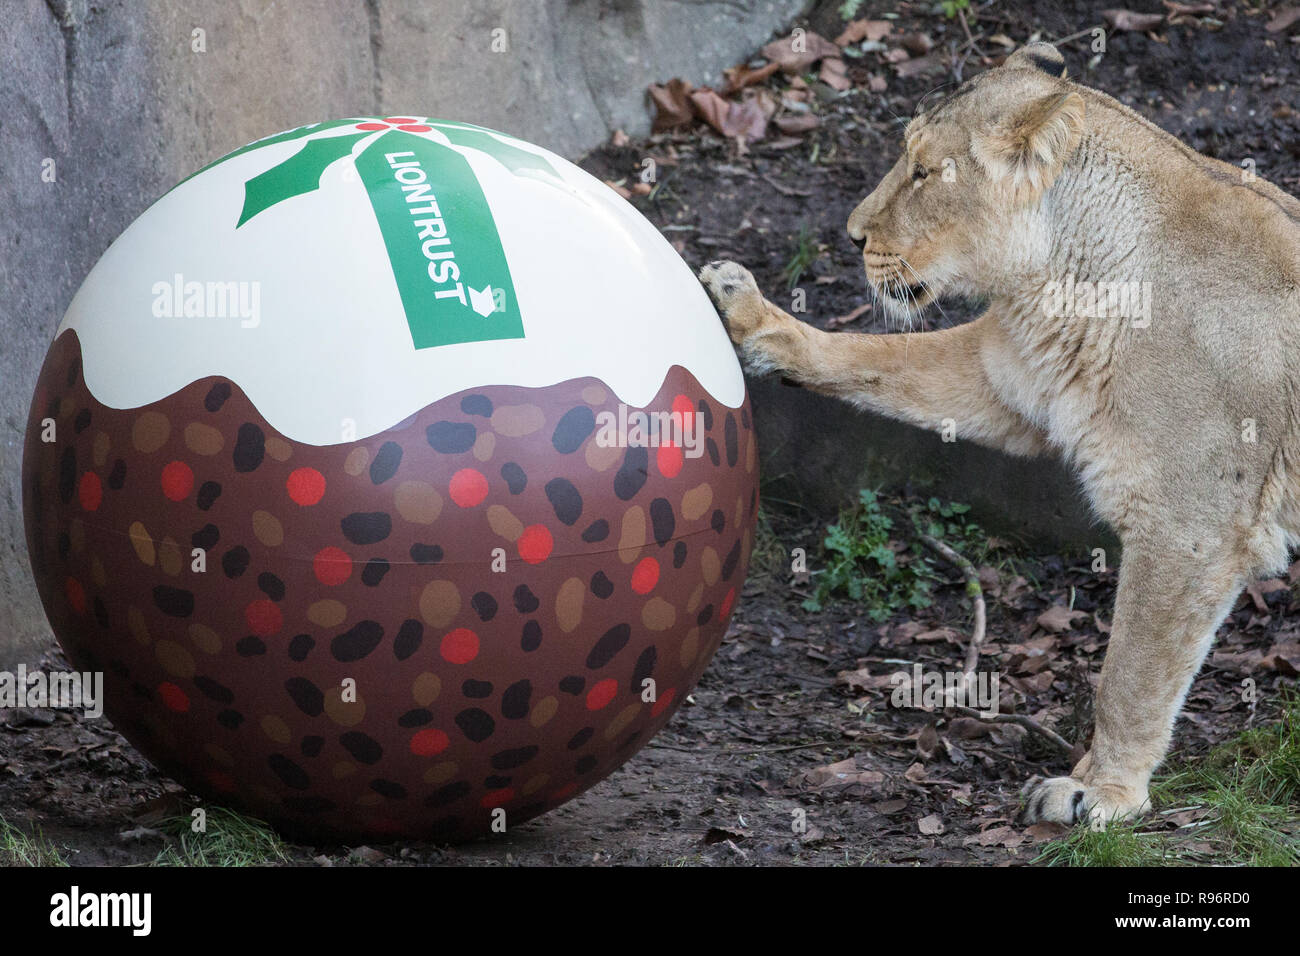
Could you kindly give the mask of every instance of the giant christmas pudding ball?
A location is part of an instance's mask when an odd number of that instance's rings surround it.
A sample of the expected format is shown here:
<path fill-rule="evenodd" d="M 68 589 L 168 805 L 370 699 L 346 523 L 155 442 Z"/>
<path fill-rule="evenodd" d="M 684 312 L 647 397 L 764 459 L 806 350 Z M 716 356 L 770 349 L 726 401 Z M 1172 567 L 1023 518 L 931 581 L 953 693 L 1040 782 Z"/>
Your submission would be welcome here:
<path fill-rule="evenodd" d="M 41 371 L 28 423 L 22 481 L 29 551 L 48 618 L 74 668 L 104 672 L 107 716 L 146 756 L 189 788 L 306 836 L 463 838 L 514 825 L 564 802 L 616 769 L 673 716 L 718 647 L 745 576 L 757 501 L 756 445 L 742 375 L 716 313 L 689 269 L 655 229 L 609 188 L 552 153 L 486 129 L 420 117 L 323 122 L 258 141 L 218 161 L 166 193 L 109 248 L 72 301 Z"/>

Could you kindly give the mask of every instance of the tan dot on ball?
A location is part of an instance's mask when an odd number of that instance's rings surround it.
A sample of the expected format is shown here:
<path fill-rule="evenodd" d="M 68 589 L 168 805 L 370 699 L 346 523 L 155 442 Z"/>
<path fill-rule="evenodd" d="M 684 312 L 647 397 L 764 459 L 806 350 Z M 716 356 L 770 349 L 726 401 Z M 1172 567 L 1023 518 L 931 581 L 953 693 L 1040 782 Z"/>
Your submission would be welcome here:
<path fill-rule="evenodd" d="M 151 643 L 152 638 L 149 632 L 146 619 L 142 611 L 138 607 L 130 606 L 127 612 L 128 627 L 132 635 L 138 643 L 146 646 Z"/>
<path fill-rule="evenodd" d="M 756 443 L 751 434 L 751 436 L 748 442 L 745 460 L 745 468 L 746 472 L 752 472 L 756 464 Z"/>
<path fill-rule="evenodd" d="M 679 648 L 679 659 L 682 669 L 688 669 L 691 665 L 699 648 L 700 627 L 692 627 L 683 640 Z"/>
<path fill-rule="evenodd" d="M 495 409 L 490 420 L 492 428 L 499 434 L 506 437 L 522 437 L 539 430 L 545 423 L 545 415 L 541 409 L 534 405 L 515 405 L 513 406 L 501 406 Z"/>
<path fill-rule="evenodd" d="M 605 472 L 624 456 L 625 450 L 614 444 L 602 444 L 595 439 L 587 443 L 584 456 L 589 467 L 596 472 Z"/>
<path fill-rule="evenodd" d="M 540 728 L 549 722 L 556 714 L 558 710 L 558 699 L 552 695 L 540 700 L 533 706 L 529 715 L 529 723 L 535 728 Z"/>
<path fill-rule="evenodd" d="M 288 461 L 292 454 L 292 446 L 285 440 L 277 436 L 270 436 L 265 439 L 264 446 L 266 454 L 279 463 Z"/>
<path fill-rule="evenodd" d="M 455 777 L 458 771 L 458 764 L 454 761 L 443 761 L 428 768 L 424 773 L 422 777 L 425 783 L 433 785 L 443 784 Z"/>
<path fill-rule="evenodd" d="M 93 460 L 96 467 L 101 467 L 105 464 L 108 454 L 111 449 L 111 440 L 109 436 L 106 432 L 101 431 L 96 434 L 92 449 Z"/>
<path fill-rule="evenodd" d="M 307 609 L 306 616 L 310 622 L 320 627 L 327 628 L 337 627 L 343 623 L 347 616 L 347 607 L 341 602 L 334 599 L 322 599 L 311 604 Z"/>
<path fill-rule="evenodd" d="M 527 780 L 521 787 L 520 791 L 523 796 L 528 796 L 536 792 L 547 785 L 550 779 L 550 775 L 545 773 L 535 775 Z"/>
<path fill-rule="evenodd" d="M 107 582 L 107 575 L 103 564 L 98 555 L 96 555 L 91 558 L 90 566 L 92 581 L 101 588 L 105 586 Z"/>
<path fill-rule="evenodd" d="M 437 520 L 443 506 L 443 499 L 433 485 L 419 481 L 404 481 L 397 486 L 394 493 L 394 506 L 400 516 L 407 521 L 418 524 L 430 524 Z"/>
<path fill-rule="evenodd" d="M 268 715 L 261 718 L 260 725 L 263 732 L 273 742 L 283 745 L 288 744 L 291 739 L 291 730 L 287 723 L 277 715 Z"/>
<path fill-rule="evenodd" d="M 73 413 L 76 406 L 71 396 L 65 395 L 60 400 L 57 418 L 69 418 Z"/>
<path fill-rule="evenodd" d="M 168 674 L 179 678 L 188 679 L 193 677 L 196 671 L 196 664 L 191 654 L 180 644 L 170 640 L 159 640 L 154 646 L 155 653 L 161 665 Z"/>
<path fill-rule="evenodd" d="M 189 627 L 189 636 L 199 650 L 209 655 L 218 653 L 221 649 L 221 639 L 213 629 L 205 625 L 193 622 Z"/>
<path fill-rule="evenodd" d="M 668 630 L 676 621 L 676 610 L 672 604 L 662 598 L 656 596 L 650 599 L 642 609 L 642 622 L 649 630 L 656 631 Z"/>
<path fill-rule="evenodd" d="M 153 566 L 156 559 L 156 553 L 154 543 L 143 523 L 135 520 L 128 528 L 128 534 L 133 548 L 140 561 L 148 566 Z"/>
<path fill-rule="evenodd" d="M 150 454 L 160 449 L 167 441 L 170 431 L 170 423 L 166 416 L 156 411 L 146 411 L 137 418 L 132 428 L 132 443 L 137 450 L 146 454 Z"/>
<path fill-rule="evenodd" d="M 687 612 L 694 614 L 699 608 L 702 602 L 705 589 L 703 583 L 697 583 L 688 600 L 686 607 Z"/>
<path fill-rule="evenodd" d="M 423 672 L 413 681 L 412 692 L 414 701 L 422 707 L 426 707 L 434 702 L 441 693 L 441 681 L 438 675 L 431 672 Z"/>
<path fill-rule="evenodd" d="M 74 518 L 69 521 L 68 528 L 69 539 L 72 552 L 76 554 L 80 554 L 84 551 L 85 545 L 85 530 L 83 521 L 79 518 Z"/>
<path fill-rule="evenodd" d="M 455 618 L 461 608 L 461 599 L 455 584 L 444 579 L 428 582 L 420 594 L 419 604 L 421 616 L 425 622 L 435 627 L 445 627 Z"/>
<path fill-rule="evenodd" d="M 517 541 L 522 534 L 524 529 L 523 523 L 506 507 L 498 504 L 488 506 L 487 517 L 490 528 L 499 536 L 511 542 Z"/>
<path fill-rule="evenodd" d="M 365 470 L 369 462 L 370 455 L 368 450 L 363 447 L 357 447 L 348 454 L 344 462 L 344 471 L 351 476 L 360 476 Z"/>
<path fill-rule="evenodd" d="M 203 423 L 191 422 L 184 429 L 183 436 L 186 447 L 197 454 L 207 456 L 218 454 L 224 446 L 224 435 L 219 429 Z"/>
<path fill-rule="evenodd" d="M 268 547 L 276 547 L 283 543 L 284 537 L 283 527 L 278 519 L 268 511 L 258 510 L 252 514 L 252 525 L 254 534 L 259 542 Z"/>
<path fill-rule="evenodd" d="M 595 405 L 601 404 L 605 401 L 607 394 L 603 388 L 597 385 L 588 385 L 582 389 L 581 396 L 584 402 L 588 404 Z"/>
<path fill-rule="evenodd" d="M 707 545 L 701 552 L 701 570 L 705 583 L 710 586 L 716 583 L 720 576 L 721 570 L 721 562 L 716 550 Z"/>
<path fill-rule="evenodd" d="M 712 504 L 713 494 L 711 486 L 706 482 L 691 489 L 684 494 L 681 507 L 683 517 L 689 521 L 695 521 L 702 517 Z"/>
<path fill-rule="evenodd" d="M 557 594 L 555 605 L 556 618 L 562 631 L 566 633 L 572 632 L 581 621 L 584 601 L 587 588 L 585 583 L 581 578 L 571 577 L 562 584 Z"/>
<path fill-rule="evenodd" d="M 610 723 L 603 732 L 604 740 L 612 740 L 621 733 L 642 710 L 650 705 L 642 703 L 634 703 L 626 706 Z"/>
<path fill-rule="evenodd" d="M 159 565 L 165 574 L 174 577 L 181 573 L 183 561 L 178 543 L 170 537 L 165 537 L 158 547 Z"/>
<path fill-rule="evenodd" d="M 355 701 L 345 702 L 342 697 L 342 689 L 337 687 L 326 690 L 324 694 L 324 705 L 326 714 L 338 725 L 346 727 L 356 726 L 364 719 L 366 711 L 365 699 L 357 692 Z"/>
<path fill-rule="evenodd" d="M 341 761 L 335 763 L 331 768 L 331 774 L 336 779 L 343 779 L 352 775 L 358 770 L 357 765 L 349 761 Z"/>
<path fill-rule="evenodd" d="M 204 748 L 205 753 L 217 764 L 227 768 L 232 768 L 235 764 L 235 760 L 233 756 L 223 748 L 216 744 L 212 743 L 207 743 Z"/>
<path fill-rule="evenodd" d="M 639 506 L 635 505 L 627 509 L 622 518 L 620 534 L 618 545 L 618 556 L 623 563 L 630 563 L 637 558 L 646 541 L 646 524 L 645 511 Z"/>
<path fill-rule="evenodd" d="M 743 525 L 744 505 L 743 496 L 738 496 L 735 503 L 734 514 L 733 527 L 739 527 Z"/>
<path fill-rule="evenodd" d="M 481 431 L 475 441 L 472 451 L 475 458 L 481 462 L 486 462 L 490 460 L 495 450 L 496 436 L 491 432 L 485 431 Z"/>

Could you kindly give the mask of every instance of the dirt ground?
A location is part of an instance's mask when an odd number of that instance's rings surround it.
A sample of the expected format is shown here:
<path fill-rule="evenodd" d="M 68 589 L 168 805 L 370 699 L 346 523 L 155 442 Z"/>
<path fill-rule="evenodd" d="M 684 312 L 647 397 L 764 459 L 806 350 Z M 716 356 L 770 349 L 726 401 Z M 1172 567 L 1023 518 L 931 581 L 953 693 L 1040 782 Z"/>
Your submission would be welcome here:
<path fill-rule="evenodd" d="M 781 556 L 802 545 L 815 565 L 827 517 L 769 512 L 771 528 L 722 647 L 693 695 L 667 729 L 613 776 L 560 809 L 493 840 L 450 848 L 421 844 L 380 847 L 359 857 L 370 864 L 1029 864 L 1060 828 L 1016 826 L 1019 785 L 1033 773 L 1067 773 L 1071 760 L 1020 727 L 889 706 L 888 675 L 918 662 L 936 670 L 959 670 L 972 612 L 960 578 L 950 569 L 932 607 L 875 623 L 848 602 L 815 614 L 799 607 L 809 586 L 788 573 Z M 1103 24 L 1103 3 L 975 3 L 965 16 L 973 36 L 929 5 L 866 1 L 855 16 L 874 19 L 895 12 L 894 35 L 926 34 L 938 52 L 935 69 L 901 77 L 882 51 L 848 61 L 852 90 L 841 95 L 811 83 L 814 129 L 739 146 L 698 125 L 596 150 L 581 163 L 600 178 L 632 186 L 646 156 L 656 157 L 660 174 L 652 194 L 631 199 L 669 237 L 693 267 L 722 256 L 746 263 L 770 295 L 787 287 L 787 266 L 801 244 L 817 251 L 798 284 L 807 290 L 809 321 L 846 317 L 868 300 L 858 255 L 843 230 L 848 214 L 895 160 L 901 124 L 924 94 L 953 80 L 954 59 L 965 77 L 982 68 L 977 48 L 992 57 L 1006 52 L 992 37 L 1056 40 Z M 1223 1 L 1210 12 L 1144 32 L 1109 30 L 1106 52 L 1093 66 L 1088 34 L 1063 45 L 1072 75 L 1120 99 L 1194 147 L 1233 163 L 1252 159 L 1260 176 L 1300 193 L 1300 120 L 1289 105 L 1300 101 L 1300 35 L 1265 28 L 1277 11 Z M 66 712 L 8 712 L 0 726 L 0 817 L 26 829 L 38 827 L 72 864 L 145 863 L 164 847 L 156 819 L 188 805 L 180 789 L 159 775 L 103 721 L 86 722 Z M 1010 544 L 994 551 L 980 575 L 989 607 L 989 637 L 981 667 L 1003 674 L 1002 709 L 1029 714 L 1076 744 L 1088 732 L 1090 689 L 1099 669 L 1114 596 L 1115 573 L 1094 573 L 1088 557 L 1019 553 Z M 1193 756 L 1274 714 L 1280 689 L 1294 684 L 1300 602 L 1284 580 L 1242 596 L 1192 690 L 1174 741 L 1180 756 Z M 357 863 L 346 848 L 290 846 L 294 862 Z M 836 325 L 860 331 L 886 331 L 883 321 L 870 311 Z M 816 12 L 810 25 L 834 37 L 836 3 Z M 1245 677 L 1258 682 L 1258 713 L 1240 699 Z M 972 310 L 946 304 L 934 324 L 959 321 Z M 779 74 L 764 84 L 778 96 L 791 82 Z M 52 650 L 48 668 L 65 666 Z"/>

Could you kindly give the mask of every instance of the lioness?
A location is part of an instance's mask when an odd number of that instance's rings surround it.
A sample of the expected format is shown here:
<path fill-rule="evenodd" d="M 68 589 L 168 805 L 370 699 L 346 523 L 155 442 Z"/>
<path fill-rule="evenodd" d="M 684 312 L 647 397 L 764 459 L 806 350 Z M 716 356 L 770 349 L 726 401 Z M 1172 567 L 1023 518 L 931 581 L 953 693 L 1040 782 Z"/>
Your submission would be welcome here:
<path fill-rule="evenodd" d="M 905 130 L 903 156 L 847 221 L 875 295 L 891 314 L 908 321 L 935 298 L 951 293 L 987 298 L 988 311 L 968 324 L 936 332 L 891 335 L 829 334 L 797 321 L 763 298 L 749 272 L 733 262 L 711 262 L 700 274 L 747 363 L 754 370 L 776 370 L 815 390 L 925 428 L 954 420 L 958 436 L 1024 456 L 1057 452 L 1074 467 L 1097 514 L 1116 528 L 1123 546 L 1113 626 L 1098 688 L 1092 748 L 1066 777 L 1029 781 L 1024 819 L 1102 824 L 1146 809 L 1150 776 L 1167 751 L 1175 718 L 1216 631 L 1242 588 L 1254 577 L 1283 567 L 1300 525 L 1300 202 L 1239 168 L 1200 155 L 1112 98 L 1066 79 L 1063 57 L 1052 45 L 1037 43 L 1024 47 L 914 118 Z"/>

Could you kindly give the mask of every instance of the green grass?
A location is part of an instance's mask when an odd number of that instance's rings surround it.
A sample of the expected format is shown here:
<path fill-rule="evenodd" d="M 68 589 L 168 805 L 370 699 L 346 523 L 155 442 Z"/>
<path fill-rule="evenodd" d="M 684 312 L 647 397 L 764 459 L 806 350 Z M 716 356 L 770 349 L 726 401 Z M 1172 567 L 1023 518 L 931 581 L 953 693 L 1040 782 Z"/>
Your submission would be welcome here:
<path fill-rule="evenodd" d="M 217 807 L 207 809 L 206 832 L 192 832 L 193 819 L 189 816 L 171 816 L 159 823 L 159 829 L 174 838 L 152 863 L 156 866 L 214 866 L 229 867 L 252 866 L 290 862 L 285 843 L 271 827 L 263 822 L 226 809 Z"/>
<path fill-rule="evenodd" d="M 38 828 L 31 836 L 0 817 L 0 866 L 11 867 L 64 867 L 69 866 L 57 848 L 45 838 Z"/>
<path fill-rule="evenodd" d="M 1050 865 L 1085 866 L 1221 865 L 1300 866 L 1300 724 L 1300 696 L 1288 698 L 1280 722 L 1243 732 L 1237 738 L 1156 778 L 1151 789 L 1157 815 L 1131 824 L 1114 825 L 1101 832 L 1081 826 L 1046 846 L 1034 862 Z M 1161 828 L 1160 810 L 1167 812 L 1194 809 L 1201 811 L 1195 820 L 1172 831 Z"/>
<path fill-rule="evenodd" d="M 808 224 L 800 225 L 799 230 L 795 237 L 795 245 L 790 259 L 782 271 L 780 276 L 786 281 L 788 289 L 793 290 L 798 284 L 800 279 L 818 257 L 820 250 L 813 233 Z"/>

